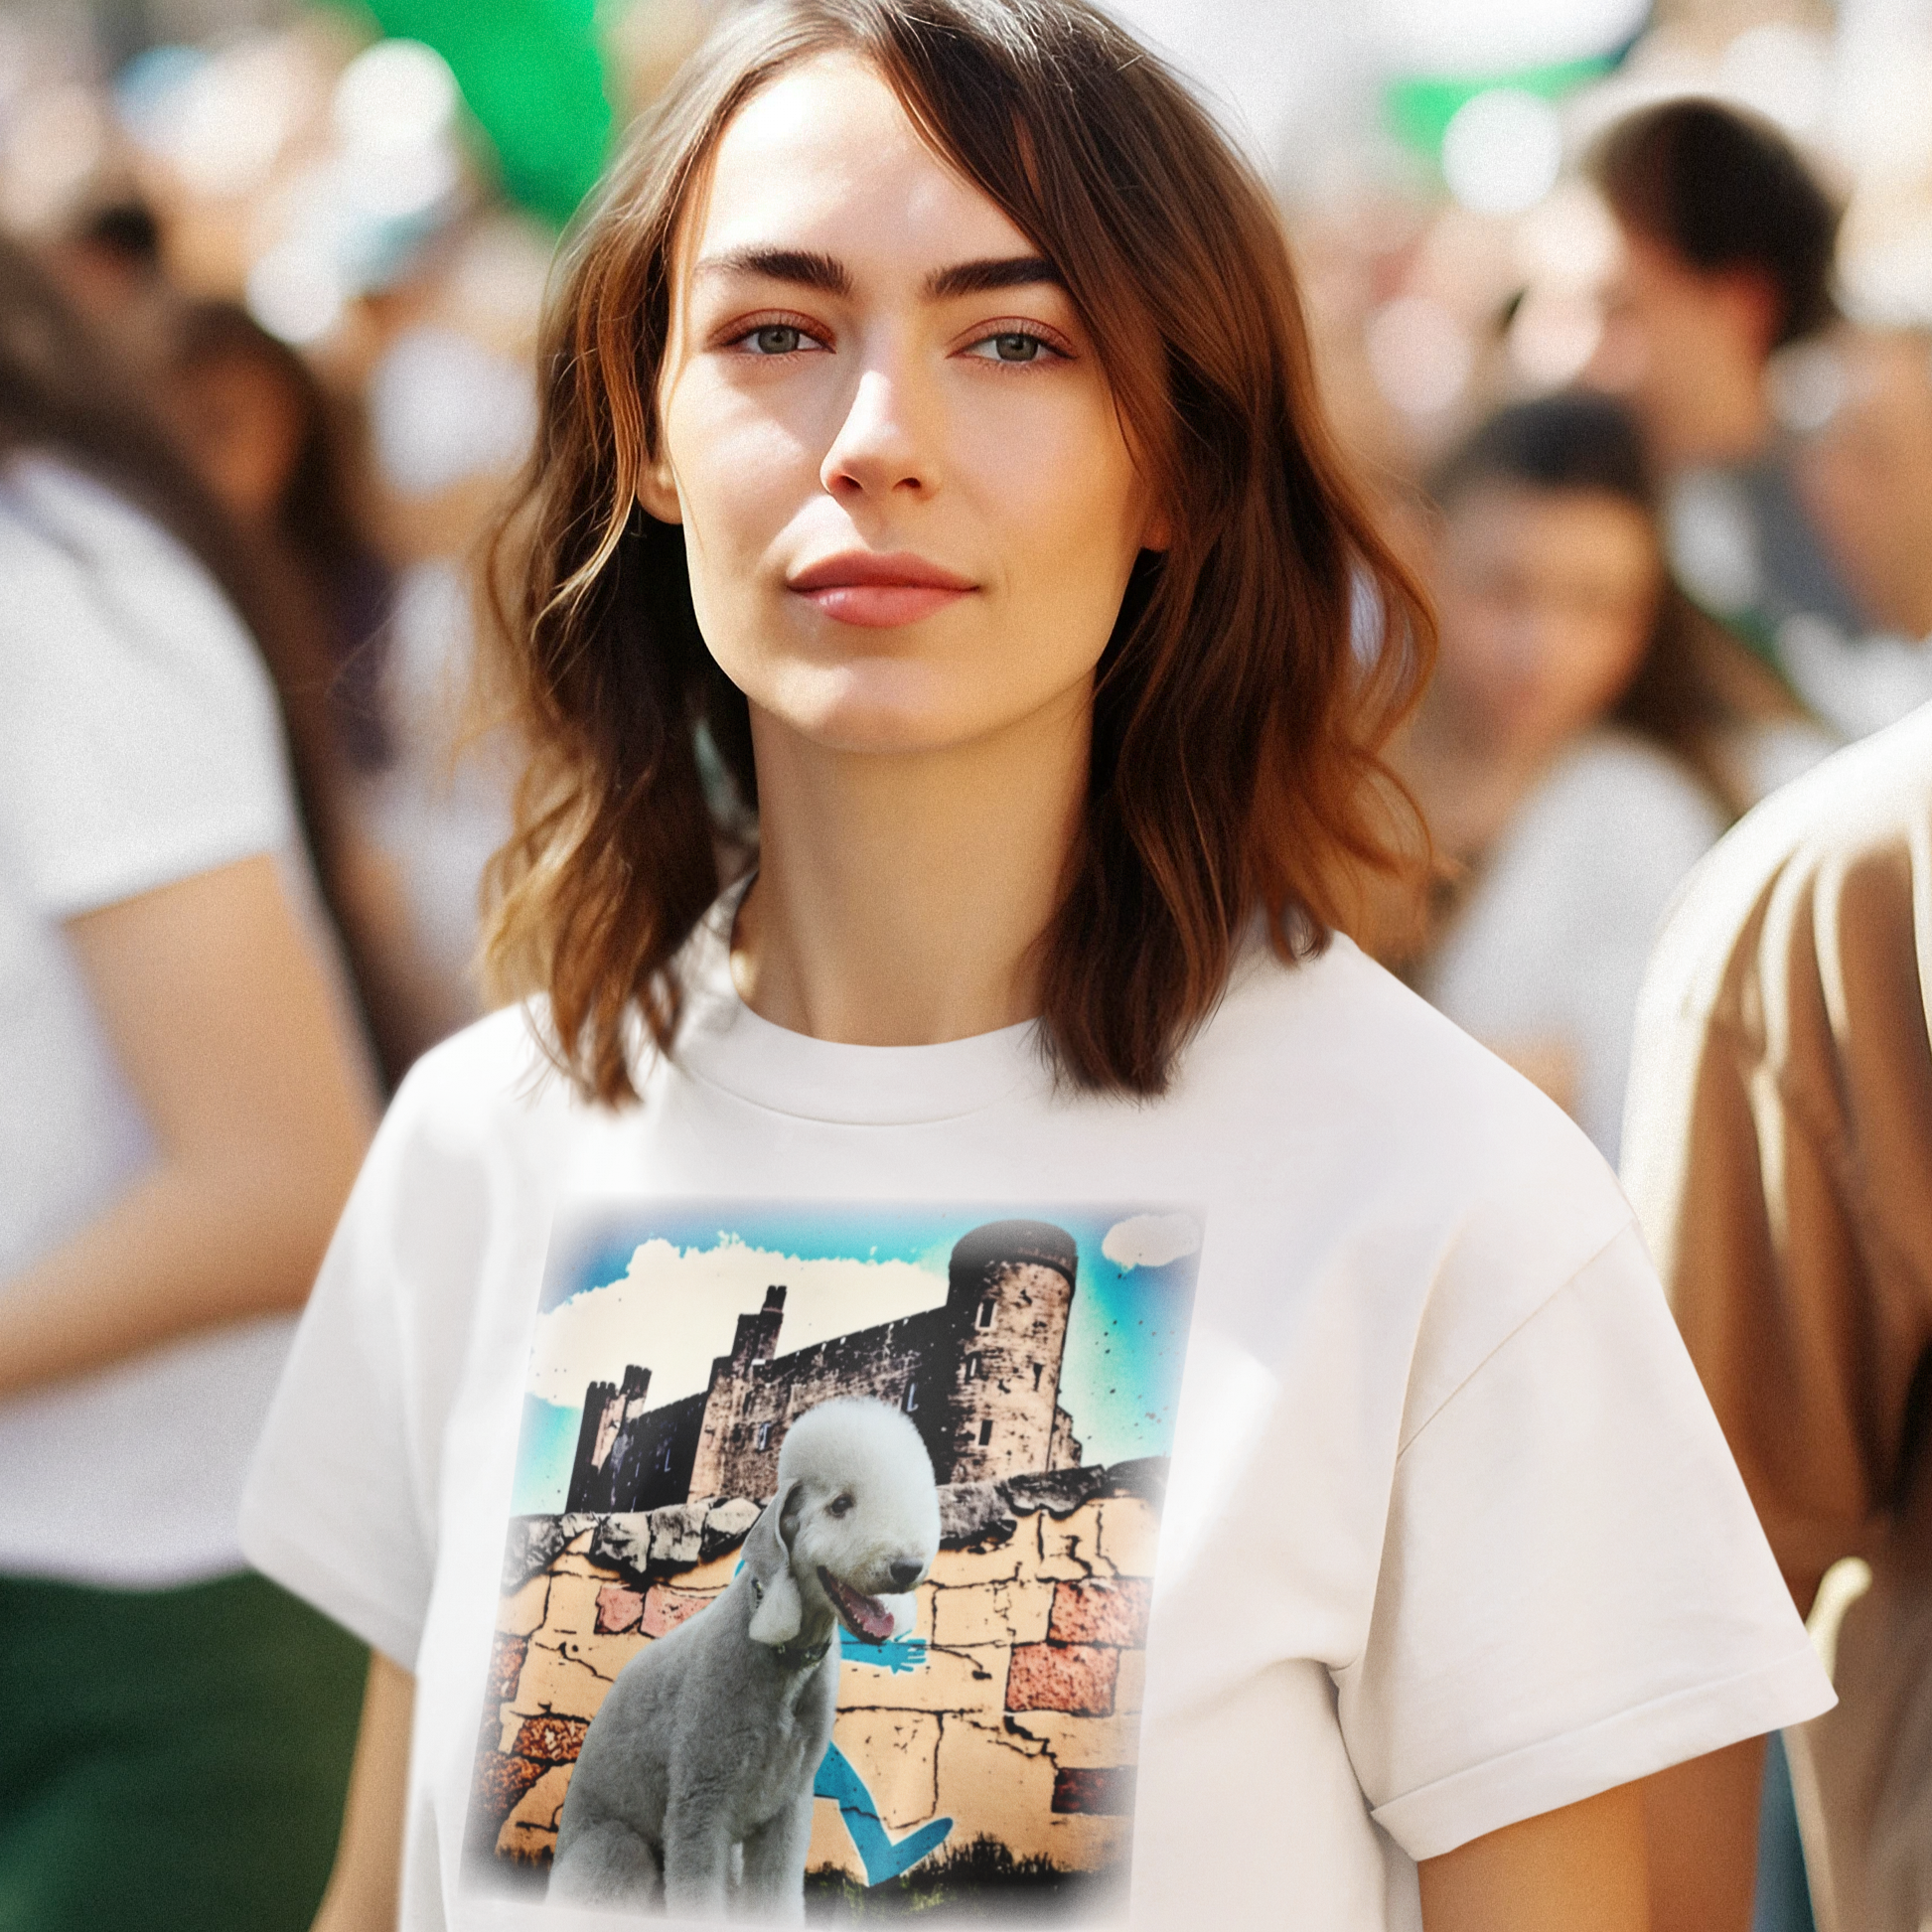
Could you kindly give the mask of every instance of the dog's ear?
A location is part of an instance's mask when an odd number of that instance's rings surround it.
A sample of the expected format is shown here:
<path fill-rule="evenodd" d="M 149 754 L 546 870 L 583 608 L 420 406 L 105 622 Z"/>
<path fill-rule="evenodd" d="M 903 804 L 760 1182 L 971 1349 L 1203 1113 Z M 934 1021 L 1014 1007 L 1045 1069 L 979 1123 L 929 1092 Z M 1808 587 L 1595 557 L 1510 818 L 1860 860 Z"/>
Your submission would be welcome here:
<path fill-rule="evenodd" d="M 744 1546 L 745 1561 L 762 1592 L 762 1600 L 748 1628 L 753 1642 L 774 1647 L 785 1645 L 797 1638 L 803 1621 L 803 1602 L 791 1568 L 790 1537 L 786 1519 L 800 1487 L 796 1479 L 783 1487 L 767 1506 L 748 1535 Z"/>

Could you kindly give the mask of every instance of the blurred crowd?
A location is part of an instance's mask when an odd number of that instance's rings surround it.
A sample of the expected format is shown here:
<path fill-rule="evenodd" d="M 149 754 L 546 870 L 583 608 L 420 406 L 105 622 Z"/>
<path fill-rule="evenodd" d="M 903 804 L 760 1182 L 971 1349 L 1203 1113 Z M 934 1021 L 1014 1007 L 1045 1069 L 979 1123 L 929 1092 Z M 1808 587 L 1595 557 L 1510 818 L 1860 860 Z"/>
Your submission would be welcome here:
<path fill-rule="evenodd" d="M 1352 39 L 1290 6 L 1263 24 L 1239 7 L 1146 0 L 1126 11 L 1197 70 L 1279 183 L 1320 343 L 1325 399 L 1438 601 L 1443 639 L 1431 693 L 1395 758 L 1434 829 L 1439 887 L 1422 926 L 1393 911 L 1379 947 L 1438 1003 L 1553 1092 L 1615 1158 L 1628 1018 L 1648 937 L 1677 880 L 1725 823 L 1818 757 L 1932 698 L 1932 14 L 1909 5 L 1475 8 L 1446 42 L 1428 7 L 1380 6 Z M 81 14 L 23 12 L 0 24 L 0 219 L 144 390 L 154 415 L 302 613 L 322 668 L 271 659 L 328 838 L 325 883 L 346 924 L 386 1074 L 477 1010 L 469 971 L 479 871 L 502 834 L 517 759 L 468 704 L 474 546 L 534 422 L 529 358 L 555 231 L 477 121 L 441 53 L 329 6 L 206 23 L 201 40 L 120 50 Z M 638 0 L 598 15 L 603 83 L 618 120 L 646 103 L 704 26 L 702 0 Z M 1355 113 L 1309 103 L 1325 74 Z"/>
<path fill-rule="evenodd" d="M 1741 815 L 1826 756 L 1932 699 L 1932 8 L 1907 0 L 1585 8 L 1574 45 L 1547 39 L 1560 9 L 1457 8 L 1462 39 L 1428 42 L 1429 8 L 1368 7 L 1358 47 L 1326 9 L 1145 3 L 1122 10 L 1199 67 L 1275 182 L 1302 267 L 1327 403 L 1439 612 L 1439 657 L 1425 696 L 1389 756 L 1432 829 L 1428 902 L 1378 907 L 1371 942 L 1413 986 L 1548 1091 L 1615 1161 L 1641 981 L 1658 927 L 1686 875 Z M 173 35 L 141 9 L 29 8 L 0 16 L 0 535 L 16 559 L 9 602 L 51 554 L 93 561 L 88 591 L 166 629 L 212 583 L 243 635 L 285 733 L 296 812 L 286 896 L 341 968 L 285 1084 L 337 1096 L 347 1136 L 420 1052 L 482 1010 L 471 968 L 485 863 L 506 833 L 519 757 L 476 693 L 475 554 L 533 428 L 532 345 L 565 194 L 530 190 L 446 53 L 345 8 L 206 7 Z M 71 1135 L 106 1146 L 76 1193 L 72 1158 L 36 1204 L 0 1207 L 0 1279 L 106 1263 L 112 1243 L 60 1260 L 128 1183 L 196 1076 L 162 1058 L 91 1075 L 103 1098 Z M 16 896 L 73 920 L 86 988 L 141 979 L 153 939 L 99 925 L 134 889 L 192 874 L 118 867 L 69 834 L 84 800 L 47 832 L 49 891 Z M 706 24 L 705 0 L 639 0 L 597 11 L 595 52 L 614 124 L 647 103 Z M 141 1342 L 108 1307 L 96 1342 L 26 1351 L 0 1394 L 32 1399 Z M 185 1542 L 129 1568 L 51 1565 L 78 1588 L 220 1572 Z M 125 1029 L 169 1025 L 128 995 L 94 1027 L 125 1063 Z M 0 1569 L 48 1571 L 32 1530 L 0 1522 Z M 1254 74 L 1296 62 L 1347 79 L 1266 92 Z M 1548 15 L 1537 44 L 1484 43 L 1492 19 Z M 127 797 L 127 841 L 178 807 Z M 180 766 L 224 754 L 189 738 L 172 751 Z M 260 1215 L 299 1215 L 263 1182 Z"/>

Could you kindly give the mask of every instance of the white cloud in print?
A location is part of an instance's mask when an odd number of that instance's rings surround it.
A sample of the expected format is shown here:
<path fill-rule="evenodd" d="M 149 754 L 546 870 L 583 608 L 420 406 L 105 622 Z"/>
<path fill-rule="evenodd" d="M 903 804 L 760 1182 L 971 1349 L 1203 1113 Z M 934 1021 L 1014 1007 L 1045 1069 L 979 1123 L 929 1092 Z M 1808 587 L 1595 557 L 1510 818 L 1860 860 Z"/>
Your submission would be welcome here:
<path fill-rule="evenodd" d="M 1163 1215 L 1145 1214 L 1128 1217 L 1110 1228 L 1103 1242 L 1103 1255 L 1122 1269 L 1161 1266 L 1197 1251 L 1201 1241 L 1200 1227 L 1192 1215 L 1182 1213 Z"/>
<path fill-rule="evenodd" d="M 653 1408 L 705 1389 L 714 1357 L 730 1351 L 737 1316 L 761 1308 L 768 1285 L 783 1284 L 788 1289 L 779 1353 L 935 1307 L 946 1299 L 946 1276 L 907 1262 L 841 1258 L 800 1259 L 726 1240 L 709 1249 L 683 1249 L 655 1238 L 637 1248 L 623 1278 L 579 1293 L 539 1317 L 532 1354 L 530 1393 L 551 1403 L 575 1408 L 591 1380 L 617 1381 L 628 1363 L 651 1369 L 649 1403 Z"/>

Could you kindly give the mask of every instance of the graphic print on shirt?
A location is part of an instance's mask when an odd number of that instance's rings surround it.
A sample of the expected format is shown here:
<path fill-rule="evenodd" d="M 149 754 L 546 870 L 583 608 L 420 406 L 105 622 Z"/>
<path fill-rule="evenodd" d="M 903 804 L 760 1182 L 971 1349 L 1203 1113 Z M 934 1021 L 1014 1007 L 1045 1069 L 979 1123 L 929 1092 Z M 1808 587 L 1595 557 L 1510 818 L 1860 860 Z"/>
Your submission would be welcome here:
<path fill-rule="evenodd" d="M 803 1895 L 815 1919 L 910 1914 L 1083 1917 L 1125 1888 L 1145 1639 L 1162 1496 L 1202 1237 L 1199 1212 L 1170 1205 L 601 1201 L 558 1215 L 535 1332 L 465 1848 L 466 1882 L 489 1889 L 681 1915 L 780 1916 Z"/>

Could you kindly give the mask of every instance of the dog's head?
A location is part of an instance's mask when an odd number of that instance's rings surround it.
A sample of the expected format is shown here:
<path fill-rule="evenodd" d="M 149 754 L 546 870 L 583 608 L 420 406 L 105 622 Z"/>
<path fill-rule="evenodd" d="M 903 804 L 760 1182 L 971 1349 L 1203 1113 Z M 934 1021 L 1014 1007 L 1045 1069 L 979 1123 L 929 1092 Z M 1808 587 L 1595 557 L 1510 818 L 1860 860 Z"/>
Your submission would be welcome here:
<path fill-rule="evenodd" d="M 939 1503 L 929 1454 L 916 1428 L 898 1410 L 870 1400 L 840 1399 L 819 1405 L 794 1422 L 781 1445 L 778 1491 L 747 1539 L 744 1558 L 763 1594 L 749 1630 L 754 1641 L 779 1647 L 798 1637 L 808 1605 L 836 1617 L 853 1636 L 876 1643 L 905 1633 L 916 1621 L 915 1585 L 925 1577 L 939 1549 Z"/>

